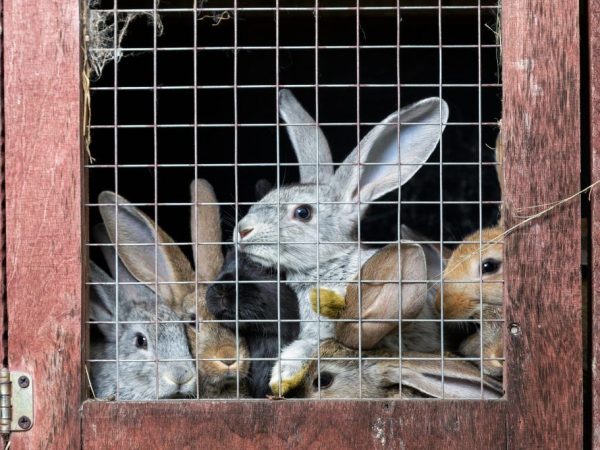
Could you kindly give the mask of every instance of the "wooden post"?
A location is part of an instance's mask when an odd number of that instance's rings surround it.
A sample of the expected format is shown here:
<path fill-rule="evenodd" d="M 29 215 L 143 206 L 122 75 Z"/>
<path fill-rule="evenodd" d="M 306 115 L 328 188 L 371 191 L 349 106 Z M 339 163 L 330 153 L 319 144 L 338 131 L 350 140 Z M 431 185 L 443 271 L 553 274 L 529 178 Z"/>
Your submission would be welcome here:
<path fill-rule="evenodd" d="M 600 375 L 600 314 L 600 186 L 592 190 L 590 198 L 591 206 L 590 232 L 591 252 L 590 272 L 591 276 L 591 325 L 591 358 L 589 368 L 592 383 L 591 388 L 591 396 L 593 419 L 591 437 L 593 448 L 600 448 Z M 600 180 L 600 0 L 589 0 L 588 7 L 589 51 L 590 99 L 590 129 L 591 183 Z"/>
<path fill-rule="evenodd" d="M 508 448 L 581 448 L 583 435 L 580 244 L 580 200 L 576 198 L 514 232 L 505 241 L 505 277 L 506 319 L 509 329 L 507 343 Z M 536 210 L 522 209 L 563 199 L 580 189 L 580 75 L 579 0 L 504 0 L 502 17 L 503 97 L 504 102 L 502 123 L 506 154 L 505 175 L 505 199 L 508 211 L 507 227 L 511 227 Z"/>
<path fill-rule="evenodd" d="M 6 235 L 9 369 L 29 372 L 34 379 L 35 417 L 31 431 L 11 434 L 11 448 L 36 448 L 80 449 L 80 422 L 79 411 L 82 395 L 81 333 L 82 325 L 82 236 L 81 55 L 80 2 L 56 0 L 37 2 L 21 0 L 5 0 L 4 5 L 4 36 Z"/>

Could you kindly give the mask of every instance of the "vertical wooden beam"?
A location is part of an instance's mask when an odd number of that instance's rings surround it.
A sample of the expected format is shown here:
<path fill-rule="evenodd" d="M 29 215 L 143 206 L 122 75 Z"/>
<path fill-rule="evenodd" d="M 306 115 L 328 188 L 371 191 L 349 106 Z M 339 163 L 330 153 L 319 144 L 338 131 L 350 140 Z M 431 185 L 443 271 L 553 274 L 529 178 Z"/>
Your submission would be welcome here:
<path fill-rule="evenodd" d="M 600 187 L 596 187 L 591 193 L 590 199 L 591 207 L 590 233 L 591 247 L 590 275 L 591 290 L 591 350 L 590 373 L 592 377 L 592 383 L 591 387 L 593 420 L 591 437 L 593 448 L 600 448 Z M 590 97 L 590 129 L 591 179 L 592 183 L 600 179 L 600 0 L 589 0 L 588 7 Z"/>
<path fill-rule="evenodd" d="M 35 421 L 31 431 L 11 434 L 11 448 L 80 448 L 81 360 L 82 297 L 81 192 L 82 163 L 81 140 L 81 71 L 80 6 L 78 1 L 48 0 L 37 2 L 22 0 L 4 0 L 5 147 L 7 292 L 9 327 L 9 369 L 26 371 L 34 375 Z"/>
<path fill-rule="evenodd" d="M 578 197 L 507 236 L 505 247 L 506 318 L 510 330 L 507 341 L 508 448 L 581 448 L 583 435 L 580 240 L 580 203 Z M 522 221 L 522 215 L 537 211 L 524 208 L 560 200 L 578 191 L 580 186 L 580 55 L 579 0 L 504 0 L 502 23 L 503 86 L 503 133 L 506 149 L 505 178 L 508 228 Z"/>

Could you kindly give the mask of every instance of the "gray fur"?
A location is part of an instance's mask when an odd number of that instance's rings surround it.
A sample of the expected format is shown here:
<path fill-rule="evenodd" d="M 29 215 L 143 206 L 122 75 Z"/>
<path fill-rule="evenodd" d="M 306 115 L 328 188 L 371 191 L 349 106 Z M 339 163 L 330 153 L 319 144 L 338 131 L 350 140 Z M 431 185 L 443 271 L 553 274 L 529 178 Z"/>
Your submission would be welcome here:
<path fill-rule="evenodd" d="M 90 362 L 92 384 L 96 398 L 124 400 L 147 400 L 159 398 L 192 397 L 196 392 L 196 372 L 189 348 L 184 328 L 181 323 L 155 323 L 166 321 L 175 321 L 179 319 L 170 308 L 145 285 L 118 285 L 118 295 L 115 281 L 92 262 L 90 262 L 90 282 L 111 284 L 96 284 L 91 286 L 90 321 L 118 322 L 118 348 L 119 352 L 118 381 L 118 397 L 117 393 L 117 362 Z M 115 360 L 117 356 L 117 323 L 100 323 L 96 324 L 102 335 L 102 339 L 91 342 L 90 355 L 92 360 Z M 135 343 L 138 332 L 147 338 L 147 349 L 138 348 Z M 149 323 L 126 323 L 128 322 L 151 322 Z M 118 311 L 115 302 L 118 296 Z"/>
<path fill-rule="evenodd" d="M 287 272 L 287 280 L 298 295 L 301 319 L 308 322 L 302 324 L 299 339 L 285 348 L 282 353 L 282 365 L 275 364 L 271 384 L 290 378 L 305 365 L 301 360 L 317 353 L 318 340 L 333 336 L 333 323 L 316 315 L 310 305 L 309 292 L 316 284 L 345 293 L 346 282 L 354 277 L 362 265 L 376 250 L 362 249 L 356 241 L 356 228 L 367 207 L 359 202 L 372 201 L 397 188 L 411 178 L 429 157 L 436 147 L 448 117 L 448 107 L 442 99 L 430 98 L 419 102 L 389 116 L 367 134 L 356 149 L 347 157 L 330 179 L 319 179 L 319 184 L 302 184 L 282 187 L 269 193 L 257 204 L 252 206 L 247 215 L 238 223 L 238 233 L 233 234 L 243 251 L 256 261 L 266 266 L 279 266 Z M 433 341 L 438 341 L 435 327 L 430 326 L 414 340 L 415 350 L 430 351 L 434 349 Z M 295 208 L 307 204 L 313 207 L 311 221 L 301 221 L 293 218 Z M 290 92 L 286 91 L 280 98 L 280 109 L 297 108 L 297 103 Z M 302 163 L 306 150 L 295 148 L 298 159 Z M 399 137 L 397 122 L 403 123 Z M 425 339 L 431 331 L 435 339 Z M 282 111 L 282 119 L 287 120 L 286 116 Z M 241 230 L 246 231 L 240 239 Z M 368 165 L 376 162 L 383 165 Z"/>

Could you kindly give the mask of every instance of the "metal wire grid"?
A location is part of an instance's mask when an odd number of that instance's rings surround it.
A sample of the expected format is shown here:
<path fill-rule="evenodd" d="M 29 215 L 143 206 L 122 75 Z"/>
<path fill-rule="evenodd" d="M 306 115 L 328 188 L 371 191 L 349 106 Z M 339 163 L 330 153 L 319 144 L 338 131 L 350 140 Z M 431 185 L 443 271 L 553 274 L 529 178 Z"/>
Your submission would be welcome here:
<path fill-rule="evenodd" d="M 204 12 L 221 12 L 223 8 L 200 8 L 195 0 L 192 8 L 160 8 L 155 0 L 153 8 L 146 10 L 131 10 L 118 8 L 118 1 L 115 0 L 113 10 L 115 17 L 120 13 L 126 13 L 131 11 L 151 13 L 154 18 L 153 37 L 153 47 L 128 47 L 116 48 L 118 27 L 115 27 L 114 46 L 112 50 L 115 55 L 125 50 L 137 52 L 152 51 L 153 81 L 152 86 L 120 86 L 118 82 L 118 64 L 113 64 L 113 72 L 114 82 L 113 86 L 92 86 L 91 91 L 109 91 L 113 93 L 113 106 L 114 110 L 113 125 L 101 125 L 95 124 L 90 127 L 92 131 L 99 129 L 112 129 L 114 138 L 114 164 L 95 164 L 91 163 L 85 166 L 90 169 L 90 177 L 93 177 L 94 169 L 112 169 L 114 173 L 114 191 L 119 193 L 119 169 L 126 168 L 142 168 L 153 169 L 153 179 L 154 199 L 159 199 L 159 192 L 158 169 L 163 167 L 180 168 L 193 168 L 195 180 L 201 174 L 199 169 L 206 170 L 215 167 L 232 167 L 234 171 L 235 185 L 234 202 L 202 203 L 194 198 L 193 203 L 183 202 L 162 202 L 156 201 L 149 203 L 145 202 L 133 203 L 134 206 L 149 207 L 153 208 L 153 216 L 156 224 L 159 220 L 159 207 L 166 206 L 193 206 L 193 212 L 197 223 L 199 205 L 209 204 L 223 206 L 234 206 L 236 211 L 234 229 L 237 229 L 239 207 L 252 205 L 254 203 L 239 201 L 238 194 L 239 177 L 238 168 L 245 167 L 259 167 L 272 166 L 278 169 L 284 167 L 297 167 L 300 163 L 289 163 L 280 161 L 280 152 L 276 151 L 276 161 L 272 163 L 244 163 L 238 161 L 238 129 L 246 126 L 251 127 L 275 127 L 276 133 L 276 147 L 280 149 L 280 128 L 286 126 L 309 124 L 281 124 L 277 113 L 275 123 L 258 123 L 246 124 L 238 122 L 238 102 L 237 98 L 238 90 L 250 89 L 273 88 L 278 90 L 282 88 L 314 88 L 315 93 L 316 115 L 315 119 L 318 126 L 339 126 L 354 127 L 356 132 L 356 144 L 360 144 L 361 131 L 360 126 L 368 125 L 373 126 L 377 122 L 363 122 L 357 117 L 356 122 L 319 122 L 319 88 L 333 87 L 340 88 L 354 88 L 356 92 L 356 104 L 357 114 L 360 110 L 361 87 L 395 87 L 397 92 L 397 105 L 401 103 L 401 88 L 408 87 L 435 87 L 439 89 L 439 96 L 442 97 L 442 89 L 449 87 L 473 87 L 478 89 L 478 122 L 450 122 L 447 126 L 476 126 L 478 130 L 478 139 L 479 149 L 477 162 L 451 162 L 443 161 L 443 133 L 440 142 L 440 154 L 438 162 L 430 162 L 426 165 L 439 166 L 439 195 L 440 201 L 402 201 L 402 204 L 439 204 L 440 224 L 440 239 L 433 241 L 417 241 L 421 243 L 438 244 L 458 244 L 462 242 L 458 240 L 452 241 L 443 239 L 444 213 L 443 205 L 462 204 L 471 204 L 479 206 L 479 229 L 483 228 L 482 205 L 497 205 L 502 202 L 496 201 L 484 200 L 482 190 L 482 167 L 495 165 L 495 163 L 487 163 L 482 160 L 482 150 L 483 145 L 482 132 L 482 126 L 497 126 L 497 122 L 483 122 L 482 117 L 482 87 L 501 87 L 501 83 L 483 83 L 481 75 L 481 48 L 498 48 L 496 44 L 482 44 L 481 39 L 482 20 L 481 14 L 484 9 L 494 9 L 498 7 L 482 5 L 480 0 L 476 6 L 444 6 L 440 0 L 437 6 L 402 6 L 398 0 L 396 6 L 363 6 L 357 1 L 356 7 L 332 7 L 320 6 L 317 0 L 314 7 L 290 7 L 280 6 L 277 0 L 275 7 L 239 7 L 237 1 L 233 2 L 234 41 L 233 46 L 200 47 L 197 43 L 197 20 L 193 21 L 194 46 L 188 47 L 159 47 L 157 41 L 156 17 L 163 11 L 186 13 L 193 13 L 196 18 L 200 10 Z M 382 49 L 389 48 L 399 50 L 403 48 L 434 48 L 439 50 L 439 82 L 435 84 L 402 84 L 400 80 L 400 58 L 396 57 L 397 71 L 397 84 L 360 84 L 360 50 L 365 48 Z M 279 71 L 276 69 L 276 81 L 274 85 L 239 85 L 237 77 L 238 73 L 237 58 L 239 50 L 275 50 L 276 60 L 275 67 L 279 68 L 279 51 L 297 49 L 314 50 L 315 60 L 315 84 L 279 84 Z M 411 10 L 428 10 L 437 11 L 438 19 L 438 44 L 433 46 L 421 45 L 400 45 L 401 12 Z M 276 31 L 275 46 L 238 46 L 238 13 L 246 11 L 269 11 L 275 13 Z M 319 33 L 318 20 L 320 11 L 354 11 L 356 15 L 356 39 L 357 45 L 319 46 Z M 319 84 L 318 70 L 319 64 L 319 50 L 330 49 L 336 50 L 349 49 L 356 49 L 356 83 L 336 84 Z M 158 156 L 158 135 L 156 131 L 161 128 L 192 128 L 194 136 L 194 163 L 178 164 L 160 164 Z M 479 181 L 479 199 L 475 201 L 445 201 L 442 182 L 443 176 L 443 167 L 451 165 L 473 165 L 478 167 Z M 193 50 L 193 60 L 194 81 L 193 85 L 173 86 L 160 86 L 157 82 L 157 54 L 162 51 L 184 51 Z M 447 84 L 443 82 L 442 69 L 442 52 L 443 48 L 476 48 L 478 61 L 478 84 L 464 83 Z M 203 127 L 215 127 L 232 128 L 234 133 L 234 159 L 233 163 L 213 164 L 201 163 L 198 159 L 198 150 L 203 145 L 198 136 L 198 130 Z M 384 11 L 382 10 L 396 11 L 397 42 L 393 45 L 360 45 L 360 11 Z M 283 11 L 311 11 L 315 16 L 315 45 L 301 46 L 279 46 L 279 13 Z M 471 10 L 476 12 L 478 27 L 478 45 L 443 45 L 442 40 L 442 10 Z M 147 128 L 153 130 L 153 164 L 119 164 L 119 140 L 118 129 L 129 128 L 136 129 Z M 233 51 L 234 56 L 233 67 L 233 84 L 211 85 L 201 85 L 197 83 L 198 63 L 198 51 Z M 233 89 L 233 110 L 234 118 L 233 123 L 205 124 L 198 121 L 198 103 L 197 92 L 211 89 Z M 158 90 L 180 90 L 191 89 L 194 100 L 194 115 L 192 123 L 172 124 L 161 123 L 158 119 Z M 151 124 L 120 124 L 118 120 L 118 92 L 128 90 L 151 90 L 153 98 L 153 120 Z M 400 307 L 398 320 L 399 324 L 423 321 L 439 323 L 441 330 L 444 323 L 461 322 L 471 322 L 478 323 L 480 327 L 484 326 L 484 319 L 444 319 L 442 306 L 440 319 L 403 319 Z M 190 283 L 196 286 L 210 283 L 205 281 L 199 281 L 196 273 L 195 280 L 188 282 L 167 282 L 159 281 L 157 276 L 154 282 L 155 302 L 155 317 L 158 317 L 158 287 L 162 284 L 175 284 Z M 423 358 L 372 357 L 364 356 L 358 359 L 359 369 L 359 374 L 362 374 L 362 362 L 372 360 L 397 360 L 401 370 L 403 361 L 418 360 Z M 181 359 L 156 358 L 150 361 L 156 364 L 156 392 L 158 396 L 159 364 L 175 361 L 184 361 Z M 135 322 L 119 320 L 119 301 L 116 305 L 115 322 L 116 332 L 119 336 L 119 325 L 134 323 L 148 323 L 139 321 Z M 438 281 L 443 305 L 443 284 L 437 280 L 402 280 L 401 273 L 398 274 L 399 283 L 431 282 Z M 237 353 L 236 358 L 239 366 L 239 329 L 238 324 L 246 321 L 237 318 L 238 300 L 236 297 L 236 331 Z M 480 364 L 483 379 L 483 356 L 479 358 L 467 357 L 452 357 L 453 360 L 476 361 Z M 361 299 L 361 282 L 382 282 L 390 280 L 361 280 L 359 271 L 358 280 L 349 282 L 358 284 L 359 294 L 359 311 Z M 115 359 L 97 359 L 88 361 L 95 363 L 120 361 L 118 338 Z M 344 244 L 351 243 L 357 243 L 360 253 L 360 246 L 357 242 L 341 241 L 322 241 L 318 242 L 304 242 L 308 245 L 318 245 L 326 243 Z M 449 359 L 442 350 L 437 358 L 432 356 L 431 360 L 440 360 L 442 365 L 442 386 L 444 382 L 444 360 Z M 155 247 L 155 273 L 158 273 L 158 251 L 161 244 L 156 242 L 140 245 L 150 245 Z M 288 321 L 281 319 L 279 298 L 281 289 L 278 289 L 278 309 L 276 321 L 279 325 L 280 337 L 281 333 L 280 324 Z M 120 285 L 135 284 L 119 281 L 118 270 L 115 276 L 115 285 L 118 298 Z M 473 280 L 460 281 L 460 283 L 479 283 L 481 293 L 483 288 L 483 282 L 481 277 Z M 208 243 L 178 241 L 171 245 L 202 245 Z M 320 368 L 321 360 L 342 360 L 346 358 L 322 358 L 317 351 L 317 367 Z M 237 371 L 236 380 L 236 398 L 240 398 L 240 375 Z M 116 399 L 119 400 L 119 364 L 115 364 L 117 375 Z M 386 322 L 384 319 L 359 319 L 359 323 L 378 322 Z M 364 202 L 370 204 L 397 204 L 397 202 L 391 201 Z M 279 170 L 276 173 L 276 186 L 283 185 Z M 360 331 L 363 327 L 359 325 L 359 354 L 362 353 L 362 339 Z M 197 318 L 193 323 L 197 330 L 202 325 L 203 319 Z M 95 208 L 103 204 L 96 202 L 90 202 L 85 205 L 90 208 Z M 118 233 L 114 233 L 117 237 L 114 245 L 116 249 L 127 244 L 119 243 L 118 238 Z M 236 285 L 246 283 L 239 278 L 236 263 Z M 362 376 L 359 375 L 359 396 L 362 397 Z M 399 231 L 401 222 L 401 213 L 398 207 L 397 223 Z M 319 287 L 320 279 L 311 280 L 304 280 L 298 281 L 314 283 Z M 474 242 L 480 245 L 488 243 L 482 238 L 480 231 L 480 239 Z M 319 200 L 317 191 L 317 210 L 323 204 L 329 203 Z M 271 243 L 278 248 L 282 242 L 279 235 L 277 241 Z M 182 319 L 181 321 L 164 321 L 164 323 L 191 323 Z M 156 336 L 158 335 L 159 320 L 152 322 L 155 326 Z M 370 241 L 370 243 L 388 244 L 394 242 L 386 241 Z M 196 364 L 205 359 L 199 359 L 197 354 L 193 356 Z M 90 242 L 89 247 L 98 247 L 104 245 Z M 434 124 L 442 128 L 442 119 L 440 114 L 440 120 Z M 399 301 L 402 305 L 402 290 L 399 288 Z M 276 283 L 280 286 L 281 279 L 278 271 Z M 278 198 L 276 205 L 280 206 L 286 204 Z M 400 324 L 398 335 L 399 343 L 402 339 Z M 144 362 L 149 360 L 127 360 L 127 362 Z M 489 319 L 485 322 L 502 322 L 502 320 Z M 118 262 L 118 255 L 115 251 L 115 267 Z M 321 381 L 319 376 L 318 381 L 319 393 L 321 388 Z M 442 348 L 444 343 L 444 334 L 441 332 Z M 198 393 L 200 389 L 199 379 L 196 384 Z M 198 303 L 198 290 L 196 289 L 196 306 Z M 103 283 L 88 282 L 90 286 Z M 443 261 L 440 260 L 440 270 L 443 270 Z M 480 309 L 484 306 L 480 298 Z M 225 321 L 213 320 L 219 324 Z M 483 382 L 480 389 L 483 396 Z M 232 244 L 224 241 L 219 244 Z M 479 346 L 483 348 L 482 338 Z M 360 219 L 359 226 L 358 234 L 360 237 Z M 347 283 L 346 279 L 338 282 Z M 317 305 L 321 301 L 317 297 Z M 315 129 L 315 135 L 319 138 L 318 134 Z M 268 283 L 273 281 L 265 281 L 260 282 Z M 120 206 L 114 205 L 116 210 Z M 275 109 L 279 108 L 276 102 Z M 309 320 L 300 320 L 305 323 Z M 397 127 L 401 125 L 398 120 Z M 248 357 L 249 361 L 255 360 Z M 155 234 L 157 229 L 155 224 Z"/>

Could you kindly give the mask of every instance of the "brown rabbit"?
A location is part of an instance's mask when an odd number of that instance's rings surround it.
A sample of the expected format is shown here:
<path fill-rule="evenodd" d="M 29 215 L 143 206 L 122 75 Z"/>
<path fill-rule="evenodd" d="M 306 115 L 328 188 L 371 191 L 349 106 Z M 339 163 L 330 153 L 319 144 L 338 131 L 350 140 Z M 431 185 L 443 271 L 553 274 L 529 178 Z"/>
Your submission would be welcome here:
<path fill-rule="evenodd" d="M 206 181 L 200 179 L 191 183 L 192 203 L 191 228 L 196 274 L 181 250 L 167 234 L 139 209 L 131 205 L 128 201 L 112 192 L 102 192 L 99 197 L 100 211 L 111 241 L 118 242 L 118 254 L 128 271 L 138 280 L 147 284 L 151 289 L 156 290 L 183 320 L 198 321 L 196 329 L 188 326 L 188 336 L 193 354 L 196 355 L 199 377 L 200 397 L 213 398 L 236 396 L 239 376 L 240 395 L 245 396 L 245 380 L 249 366 L 247 349 L 243 338 L 236 342 L 235 334 L 218 323 L 209 321 L 215 320 L 206 307 L 205 296 L 210 282 L 216 278 L 224 261 L 220 247 L 221 235 L 219 205 L 205 205 L 200 203 L 217 203 L 212 186 Z M 119 203 L 118 210 L 114 205 L 115 201 Z"/>
<path fill-rule="evenodd" d="M 465 356 L 482 358 L 484 373 L 501 378 L 503 369 L 503 286 L 502 282 L 503 246 L 500 240 L 505 230 L 502 219 L 497 226 L 477 231 L 469 236 L 454 250 L 444 272 L 443 299 L 443 319 L 482 319 L 476 326 L 481 325 L 480 329 L 468 336 L 460 343 L 459 352 Z M 504 151 L 500 132 L 496 144 L 497 175 L 502 193 L 503 185 L 503 171 Z M 436 309 L 441 312 L 442 308 L 442 293 L 437 292 Z M 478 244 L 481 236 L 482 245 Z M 482 285 L 480 290 L 480 280 Z"/>
<path fill-rule="evenodd" d="M 468 362 L 457 360 L 450 354 L 444 354 L 443 367 L 439 353 L 402 352 L 402 362 L 398 358 L 398 352 L 391 349 L 363 351 L 361 365 L 358 351 L 350 349 L 331 339 L 321 342 L 319 363 L 315 360 L 311 361 L 304 372 L 302 382 L 288 396 L 315 398 L 399 398 L 420 398 L 427 397 L 457 399 L 477 398 L 494 399 L 499 398 L 503 395 L 501 383 L 490 377 L 482 377 L 478 369 Z"/>
<path fill-rule="evenodd" d="M 399 318 L 407 321 L 402 324 L 402 334 L 403 348 L 433 351 L 439 349 L 439 326 L 434 322 L 411 322 L 410 319 L 435 319 L 436 313 L 427 298 L 427 286 L 428 272 L 424 250 L 419 244 L 401 243 L 399 256 L 398 244 L 391 244 L 381 249 L 362 265 L 361 272 L 360 293 L 362 314 L 359 307 L 359 284 L 355 282 L 348 284 L 345 298 L 334 291 L 320 288 L 320 314 L 332 318 L 345 319 L 336 324 L 335 339 L 349 348 L 358 348 L 360 343 L 362 349 L 370 349 L 378 347 L 398 347 L 399 336 L 397 332 Z M 313 308 L 317 312 L 317 291 L 313 290 L 311 297 Z M 398 287 L 399 263 L 401 267 L 402 292 L 400 297 Z M 363 321 L 361 326 L 358 321 L 359 315 Z M 400 299 L 402 303 L 401 313 L 399 306 Z"/>

